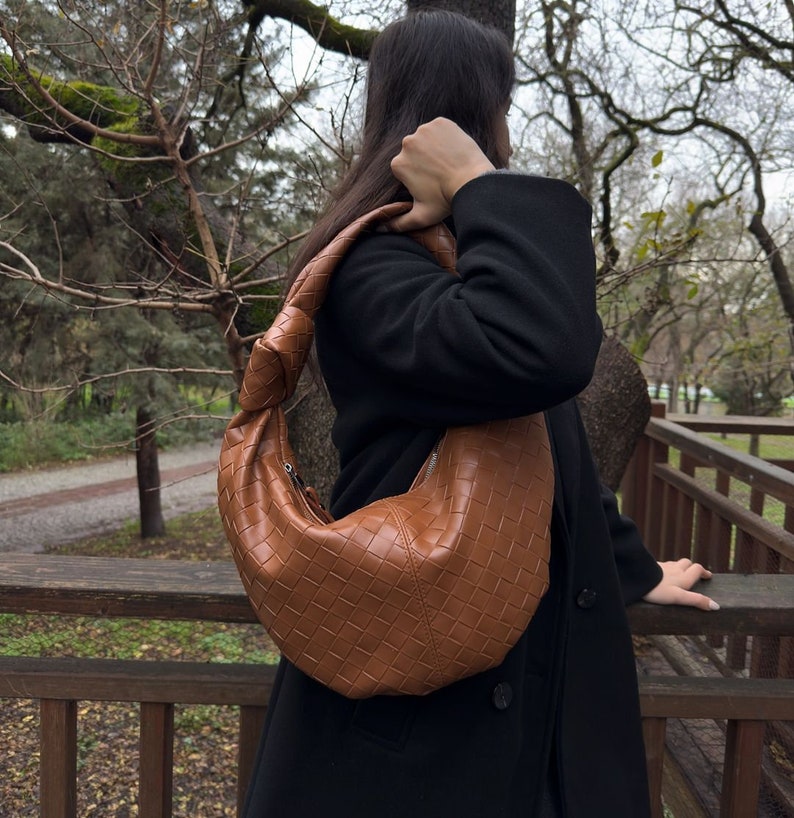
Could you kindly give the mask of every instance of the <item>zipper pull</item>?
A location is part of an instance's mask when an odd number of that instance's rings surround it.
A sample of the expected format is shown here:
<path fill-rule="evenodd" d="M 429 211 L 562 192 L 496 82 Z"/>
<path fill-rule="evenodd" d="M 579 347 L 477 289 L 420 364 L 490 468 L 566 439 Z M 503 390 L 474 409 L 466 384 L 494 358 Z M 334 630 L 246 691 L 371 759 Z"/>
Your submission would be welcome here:
<path fill-rule="evenodd" d="M 310 513 L 321 522 L 326 523 L 334 522 L 333 518 L 320 501 L 315 490 L 311 487 L 307 486 L 297 471 L 291 463 L 284 463 L 284 469 L 297 493 L 307 507 Z"/>
<path fill-rule="evenodd" d="M 291 463 L 284 463 L 284 469 L 288 476 L 291 481 L 295 487 L 301 489 L 305 487 L 303 481 L 297 472 L 294 468 Z"/>

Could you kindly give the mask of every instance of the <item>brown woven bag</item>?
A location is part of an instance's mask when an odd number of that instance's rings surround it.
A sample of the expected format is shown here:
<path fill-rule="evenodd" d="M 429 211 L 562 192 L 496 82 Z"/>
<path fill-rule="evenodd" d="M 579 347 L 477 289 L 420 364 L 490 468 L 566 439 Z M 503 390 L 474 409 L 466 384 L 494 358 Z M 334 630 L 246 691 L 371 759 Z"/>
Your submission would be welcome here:
<path fill-rule="evenodd" d="M 230 422 L 223 441 L 219 464 L 219 509 L 245 589 L 261 622 L 285 656 L 306 674 L 347 697 L 361 698 L 379 694 L 424 694 L 499 664 L 526 628 L 548 586 L 549 528 L 553 490 L 553 467 L 543 415 L 448 429 L 409 492 L 375 502 L 337 521 L 328 516 L 298 476 L 281 403 L 292 394 L 312 343 L 314 314 L 321 305 L 333 269 L 361 231 L 407 210 L 405 203 L 379 208 L 350 225 L 300 273 L 271 329 L 254 345 L 240 394 L 241 411 Z M 454 240 L 443 224 L 416 236 L 447 269 L 454 270 Z"/>

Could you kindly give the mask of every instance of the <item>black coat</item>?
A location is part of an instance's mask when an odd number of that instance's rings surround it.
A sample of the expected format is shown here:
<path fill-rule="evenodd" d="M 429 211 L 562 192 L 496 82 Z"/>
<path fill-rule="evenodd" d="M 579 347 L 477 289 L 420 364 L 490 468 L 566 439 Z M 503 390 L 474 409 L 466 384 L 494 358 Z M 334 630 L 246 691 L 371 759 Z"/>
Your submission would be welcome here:
<path fill-rule="evenodd" d="M 567 818 L 643 818 L 649 813 L 633 654 L 624 608 L 656 585 L 662 574 L 630 521 L 620 516 L 612 493 L 602 490 L 573 398 L 589 382 L 600 343 L 601 327 L 595 311 L 594 268 L 589 207 L 571 186 L 551 179 L 491 173 L 464 185 L 452 202 L 460 278 L 441 271 L 427 253 L 408 237 L 377 233 L 362 238 L 341 263 L 316 326 L 321 367 L 338 412 L 333 439 L 340 452 L 340 472 L 331 509 L 338 517 L 372 500 L 406 490 L 444 427 L 545 411 L 555 460 L 556 482 L 552 534 L 551 587 L 526 633 L 500 667 L 423 697 L 379 697 L 355 702 L 328 690 L 282 661 L 271 702 L 246 814 L 250 818 L 532 818 L 550 764 L 565 800 Z"/>

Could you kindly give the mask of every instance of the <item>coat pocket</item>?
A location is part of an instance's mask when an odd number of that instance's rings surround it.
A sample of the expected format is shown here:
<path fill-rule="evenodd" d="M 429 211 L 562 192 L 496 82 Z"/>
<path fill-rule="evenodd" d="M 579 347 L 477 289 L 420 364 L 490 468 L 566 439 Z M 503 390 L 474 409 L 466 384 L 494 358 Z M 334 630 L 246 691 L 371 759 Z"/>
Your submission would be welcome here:
<path fill-rule="evenodd" d="M 359 700 L 356 704 L 351 721 L 351 728 L 366 738 L 390 750 L 401 751 L 408 740 L 415 717 L 418 704 L 417 697 L 411 696 L 376 696 L 371 698 Z"/>

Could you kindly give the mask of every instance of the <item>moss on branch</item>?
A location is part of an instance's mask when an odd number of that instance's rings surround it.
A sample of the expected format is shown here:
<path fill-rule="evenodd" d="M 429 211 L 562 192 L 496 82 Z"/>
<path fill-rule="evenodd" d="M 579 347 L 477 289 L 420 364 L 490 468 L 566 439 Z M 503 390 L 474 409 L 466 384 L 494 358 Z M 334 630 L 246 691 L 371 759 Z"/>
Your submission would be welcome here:
<path fill-rule="evenodd" d="M 357 28 L 343 23 L 330 15 L 326 7 L 317 5 L 309 0 L 242 0 L 248 9 L 249 25 L 255 29 L 265 16 L 284 19 L 305 30 L 323 48 L 363 59 L 367 58 L 373 41 L 377 35 L 377 31 Z"/>
<path fill-rule="evenodd" d="M 121 93 L 116 89 L 79 80 L 66 82 L 45 74 L 35 73 L 35 83 L 11 56 L 0 54 L 0 107 L 27 125 L 36 140 L 44 142 L 64 142 L 77 140 L 90 143 L 99 129 L 120 134 L 118 142 L 128 141 L 124 135 L 134 134 L 144 112 L 141 100 Z M 74 118 L 68 117 L 41 94 L 36 83 L 63 109 Z"/>

